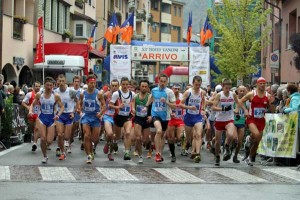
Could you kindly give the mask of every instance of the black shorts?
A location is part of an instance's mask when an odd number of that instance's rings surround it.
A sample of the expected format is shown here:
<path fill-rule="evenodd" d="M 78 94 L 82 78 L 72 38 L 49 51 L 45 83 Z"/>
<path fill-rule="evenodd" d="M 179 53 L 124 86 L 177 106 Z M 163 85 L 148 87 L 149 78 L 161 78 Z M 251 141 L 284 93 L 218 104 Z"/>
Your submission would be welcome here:
<path fill-rule="evenodd" d="M 139 125 L 143 128 L 141 129 L 146 129 L 150 127 L 150 123 L 147 122 L 147 117 L 141 117 L 135 116 L 134 121 L 134 123 Z"/>
<path fill-rule="evenodd" d="M 167 130 L 168 124 L 169 121 L 164 121 L 159 117 L 154 116 L 152 117 L 153 123 L 156 121 L 160 121 L 162 127 L 162 131 L 166 131 Z"/>
<path fill-rule="evenodd" d="M 116 115 L 114 118 L 114 122 L 116 126 L 120 127 L 124 127 L 123 126 L 126 122 L 131 121 L 132 116 L 130 115 L 131 116 L 126 116 Z"/>

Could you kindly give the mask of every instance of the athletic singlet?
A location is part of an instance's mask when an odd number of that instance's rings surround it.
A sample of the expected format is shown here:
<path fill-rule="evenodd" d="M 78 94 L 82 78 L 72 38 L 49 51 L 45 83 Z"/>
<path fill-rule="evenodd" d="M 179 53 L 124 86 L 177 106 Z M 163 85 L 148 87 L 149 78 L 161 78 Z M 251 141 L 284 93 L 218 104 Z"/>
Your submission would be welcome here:
<path fill-rule="evenodd" d="M 235 101 L 233 96 L 233 92 L 229 91 L 229 93 L 228 97 L 224 95 L 224 93 L 222 90 L 220 93 L 219 107 L 228 106 L 230 106 L 231 104 L 232 109 L 228 111 L 218 111 L 216 114 L 216 121 L 229 121 L 234 120 L 234 115 L 233 106 Z"/>
<path fill-rule="evenodd" d="M 182 98 L 179 97 L 176 101 L 176 109 L 174 109 L 173 108 L 172 113 L 176 114 L 174 115 L 176 116 L 171 119 L 177 119 L 182 120 L 183 116 L 183 110 L 184 109 L 180 108 L 179 104 L 180 104 Z"/>
<path fill-rule="evenodd" d="M 33 101 L 35 98 L 35 94 L 32 90 L 32 92 L 27 93 L 23 100 L 23 102 L 27 104 L 27 105 L 31 105 Z M 39 114 L 40 110 L 40 106 L 41 105 L 38 104 L 34 105 L 33 110 L 33 114 Z"/>
<path fill-rule="evenodd" d="M 148 100 L 149 94 L 147 93 L 145 97 L 145 99 L 141 100 L 139 97 L 139 93 L 138 93 L 135 98 L 135 104 L 136 116 L 141 117 L 147 117 L 148 114 L 147 109 L 144 109 L 146 104 Z"/>
<path fill-rule="evenodd" d="M 246 119 L 245 116 L 244 109 L 243 108 L 239 108 L 239 113 L 240 119 L 238 120 L 235 119 L 234 123 L 237 124 L 245 124 Z M 235 102 L 234 105 L 234 109 L 237 107 Z M 246 107 L 246 103 L 244 103 L 245 108 Z"/>
<path fill-rule="evenodd" d="M 58 93 L 64 106 L 64 110 L 63 113 L 70 113 L 74 112 L 75 104 L 75 100 L 74 100 L 76 96 L 76 92 L 73 90 L 67 87 L 65 91 L 63 92 L 60 91 L 60 88 L 58 88 L 54 91 L 57 93 Z M 60 106 L 58 106 L 58 110 L 60 110 Z"/>
<path fill-rule="evenodd" d="M 109 91 L 105 93 L 104 96 L 106 104 L 106 108 L 105 115 L 110 116 L 114 116 L 115 112 L 115 109 L 113 108 L 109 108 L 109 103 L 111 100 L 111 92 Z"/>
<path fill-rule="evenodd" d="M 264 118 L 265 113 L 268 105 L 268 94 L 266 91 L 265 96 L 262 97 L 262 98 L 258 96 L 256 90 L 253 90 L 253 93 L 254 95 L 249 108 L 249 115 L 254 118 L 259 119 Z"/>
<path fill-rule="evenodd" d="M 52 92 L 51 95 L 47 100 L 44 96 L 44 94 L 41 94 L 40 101 L 40 106 L 42 115 L 43 114 L 47 114 L 49 115 L 54 114 L 54 106 L 56 102 L 55 101 L 55 96 Z"/>
<path fill-rule="evenodd" d="M 202 91 L 203 90 L 199 89 L 199 93 L 197 94 L 196 95 L 193 91 L 193 88 L 190 88 L 189 91 L 189 95 L 187 99 L 185 104 L 188 106 L 195 106 L 196 108 L 196 110 L 192 110 L 188 109 L 185 111 L 189 114 L 194 115 L 199 115 L 202 113 L 200 113 L 202 108 L 201 105 L 202 107 L 203 96 Z"/>
<path fill-rule="evenodd" d="M 170 120 L 171 109 L 170 108 L 166 103 L 167 102 L 174 102 L 176 101 L 174 93 L 171 89 L 167 88 L 163 88 L 163 89 L 159 87 L 156 87 L 151 90 L 151 91 L 153 99 L 154 100 L 152 104 L 151 113 L 152 116 L 161 118 L 161 120 L 165 121 Z M 166 102 L 165 102 L 162 102 L 161 99 L 164 98 Z"/>
<path fill-rule="evenodd" d="M 131 91 L 124 93 L 120 90 L 117 91 L 113 93 L 110 103 L 111 102 L 115 104 L 116 102 L 118 106 L 119 105 L 122 103 L 124 103 L 124 107 L 117 110 L 116 113 L 121 116 L 129 116 L 131 112 L 131 104 L 133 97 L 133 95 Z"/>
<path fill-rule="evenodd" d="M 91 94 L 86 91 L 84 91 L 83 96 L 83 108 L 82 110 L 84 114 L 89 115 L 96 115 L 99 111 L 100 113 L 100 103 L 97 96 L 99 91 L 96 89 L 93 90 L 95 91 Z"/>

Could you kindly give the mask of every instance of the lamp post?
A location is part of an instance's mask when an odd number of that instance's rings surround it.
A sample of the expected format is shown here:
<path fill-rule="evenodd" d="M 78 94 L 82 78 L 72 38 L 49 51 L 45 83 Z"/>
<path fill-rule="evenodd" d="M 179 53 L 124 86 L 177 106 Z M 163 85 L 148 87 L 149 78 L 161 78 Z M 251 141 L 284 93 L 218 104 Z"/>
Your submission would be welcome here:
<path fill-rule="evenodd" d="M 265 4 L 266 3 L 275 8 L 279 10 L 279 14 L 278 18 L 277 16 L 273 14 L 273 16 L 279 20 L 279 45 L 278 49 L 279 55 L 278 62 L 279 60 L 278 75 L 278 81 L 280 85 L 281 81 L 281 55 L 282 43 L 281 39 L 282 41 L 282 24 L 281 9 L 280 7 L 272 3 L 267 0 L 265 0 Z M 272 28 L 273 26 L 273 21 L 272 23 Z M 273 76 L 271 78 L 273 79 Z M 274 80 L 272 80 L 272 81 L 273 82 Z M 273 30 L 272 31 L 273 33 Z"/>

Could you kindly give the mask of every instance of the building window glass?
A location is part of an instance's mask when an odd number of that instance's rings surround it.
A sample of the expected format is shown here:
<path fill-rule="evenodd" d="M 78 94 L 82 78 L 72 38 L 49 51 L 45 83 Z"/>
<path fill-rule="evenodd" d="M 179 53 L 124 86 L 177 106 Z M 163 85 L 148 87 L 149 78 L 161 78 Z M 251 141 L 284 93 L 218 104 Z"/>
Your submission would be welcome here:
<path fill-rule="evenodd" d="M 84 36 L 83 33 L 84 33 L 83 28 L 83 24 L 76 24 L 76 31 L 75 29 L 76 35 L 74 36 L 79 37 L 83 37 Z"/>
<path fill-rule="evenodd" d="M 161 26 L 161 32 L 164 33 L 170 33 L 170 28 L 171 28 L 170 24 L 162 23 Z"/>
<path fill-rule="evenodd" d="M 171 5 L 169 4 L 164 3 L 160 4 L 162 5 L 161 11 L 165 13 L 167 13 L 171 14 Z"/>
<path fill-rule="evenodd" d="M 154 10 L 158 10 L 158 1 L 156 0 L 151 0 L 151 9 Z"/>
<path fill-rule="evenodd" d="M 178 7 L 174 6 L 174 16 L 178 15 L 177 14 L 177 8 Z"/>
<path fill-rule="evenodd" d="M 295 10 L 290 13 L 289 14 L 289 37 L 290 37 L 294 34 L 296 33 L 296 24 L 297 14 L 297 10 Z"/>
<path fill-rule="evenodd" d="M 181 11 L 181 7 L 179 7 L 178 10 L 178 15 L 180 18 L 182 14 Z"/>
<path fill-rule="evenodd" d="M 285 40 L 286 44 L 286 49 L 288 49 L 289 41 L 289 34 L 288 30 L 289 32 L 288 24 L 286 24 L 286 42 Z"/>
<path fill-rule="evenodd" d="M 119 6 L 118 1 L 119 0 L 115 0 L 114 5 L 115 3 L 115 7 L 118 7 Z"/>

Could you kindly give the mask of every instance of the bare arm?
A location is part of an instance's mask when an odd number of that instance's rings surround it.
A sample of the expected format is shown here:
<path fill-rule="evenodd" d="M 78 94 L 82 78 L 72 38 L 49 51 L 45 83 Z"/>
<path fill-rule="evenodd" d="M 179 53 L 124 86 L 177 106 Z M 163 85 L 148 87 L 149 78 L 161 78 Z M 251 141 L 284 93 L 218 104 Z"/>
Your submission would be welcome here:
<path fill-rule="evenodd" d="M 98 96 L 98 100 L 101 104 L 101 107 L 100 116 L 104 115 L 104 114 L 106 110 L 106 106 L 103 93 L 100 91 L 99 90 L 98 94 L 97 98 Z"/>
<path fill-rule="evenodd" d="M 192 106 L 185 105 L 185 103 L 187 99 L 190 92 L 188 91 L 189 90 L 185 91 L 182 97 L 182 99 L 180 103 L 180 107 L 183 109 L 190 109 L 191 107 Z"/>
<path fill-rule="evenodd" d="M 59 105 L 60 109 L 59 113 L 58 114 L 57 113 L 58 117 L 63 113 L 64 109 L 64 104 L 63 104 L 59 95 L 60 94 L 55 93 L 55 97 L 54 95 L 55 99 L 55 102 Z"/>
<path fill-rule="evenodd" d="M 30 106 L 27 107 L 29 107 L 28 111 L 29 109 L 29 113 L 27 114 L 31 115 L 33 112 L 33 107 L 38 104 L 38 103 L 40 99 L 41 94 L 39 93 L 38 92 L 35 96 L 35 98 Z"/>
<path fill-rule="evenodd" d="M 222 111 L 222 108 L 218 107 L 219 102 L 220 100 L 220 96 L 222 95 L 218 94 L 217 94 L 213 102 L 212 110 L 215 111 Z"/>

